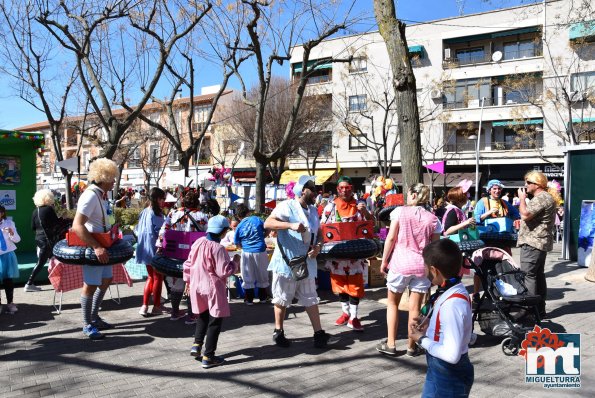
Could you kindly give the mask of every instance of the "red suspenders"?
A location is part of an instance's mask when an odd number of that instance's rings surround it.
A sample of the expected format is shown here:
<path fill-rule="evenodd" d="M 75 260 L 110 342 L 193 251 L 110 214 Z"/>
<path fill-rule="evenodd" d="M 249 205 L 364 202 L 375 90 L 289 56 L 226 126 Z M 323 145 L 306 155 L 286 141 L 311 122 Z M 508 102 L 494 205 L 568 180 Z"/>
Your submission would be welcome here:
<path fill-rule="evenodd" d="M 434 341 L 437 342 L 439 341 L 440 331 L 440 310 L 439 308 L 438 313 L 436 318 L 436 322 L 434 334 Z M 453 298 L 457 298 L 466 300 L 471 306 L 471 302 L 468 296 L 460 293 L 454 293 L 445 299 L 441 305 L 446 301 Z"/>

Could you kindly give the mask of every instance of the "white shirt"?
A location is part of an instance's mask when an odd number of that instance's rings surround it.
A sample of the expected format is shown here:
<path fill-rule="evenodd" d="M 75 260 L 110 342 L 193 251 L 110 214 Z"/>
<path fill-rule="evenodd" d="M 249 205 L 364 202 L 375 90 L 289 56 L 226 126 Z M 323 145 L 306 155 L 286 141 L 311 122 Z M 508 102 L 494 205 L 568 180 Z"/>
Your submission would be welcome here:
<path fill-rule="evenodd" d="M 102 233 L 107 231 L 104 228 L 104 219 L 105 221 L 105 226 L 108 230 L 111 226 L 109 222 L 108 216 L 106 208 L 107 202 L 102 198 L 104 191 L 100 188 L 94 185 L 92 185 L 83 192 L 79 199 L 77 206 L 77 212 L 78 212 L 84 215 L 88 218 L 87 222 L 84 224 L 87 230 L 91 233 Z"/>
<path fill-rule="evenodd" d="M 468 352 L 468 346 L 472 332 L 472 313 L 470 301 L 457 297 L 449 298 L 452 294 L 457 293 L 462 294 L 468 298 L 468 294 L 463 284 L 459 283 L 449 289 L 441 295 L 435 303 L 426 333 L 427 338 L 424 338 L 421 344 L 424 349 L 431 355 L 452 364 L 458 363 L 462 355 Z M 436 321 L 439 313 L 440 315 L 440 322 L 439 341 L 434 341 L 434 337 L 436 328 Z"/>

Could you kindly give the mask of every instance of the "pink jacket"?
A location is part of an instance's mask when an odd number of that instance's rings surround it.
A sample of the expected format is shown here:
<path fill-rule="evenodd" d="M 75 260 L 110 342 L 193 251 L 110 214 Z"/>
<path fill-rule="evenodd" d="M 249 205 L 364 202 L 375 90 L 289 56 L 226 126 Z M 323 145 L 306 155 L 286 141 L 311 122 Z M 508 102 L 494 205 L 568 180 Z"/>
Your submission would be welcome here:
<path fill-rule="evenodd" d="M 226 285 L 226 281 L 229 276 L 239 271 L 239 265 L 231 260 L 225 248 L 217 242 L 207 240 L 206 238 L 199 238 L 192 246 L 188 259 L 184 262 L 183 273 L 183 278 L 186 283 L 189 283 L 189 294 L 191 298 L 192 306 L 192 312 L 198 315 L 207 309 L 212 317 L 226 317 L 230 316 L 230 307 L 227 298 Z"/>

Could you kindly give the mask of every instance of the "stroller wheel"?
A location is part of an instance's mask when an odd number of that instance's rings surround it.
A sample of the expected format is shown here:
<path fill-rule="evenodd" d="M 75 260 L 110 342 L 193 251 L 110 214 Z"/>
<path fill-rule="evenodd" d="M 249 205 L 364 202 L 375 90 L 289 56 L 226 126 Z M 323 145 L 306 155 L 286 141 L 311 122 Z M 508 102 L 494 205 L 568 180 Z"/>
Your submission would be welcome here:
<path fill-rule="evenodd" d="M 506 356 L 514 356 L 518 355 L 520 347 L 516 344 L 515 343 L 511 337 L 506 337 L 501 343 L 501 348 L 503 352 Z"/>

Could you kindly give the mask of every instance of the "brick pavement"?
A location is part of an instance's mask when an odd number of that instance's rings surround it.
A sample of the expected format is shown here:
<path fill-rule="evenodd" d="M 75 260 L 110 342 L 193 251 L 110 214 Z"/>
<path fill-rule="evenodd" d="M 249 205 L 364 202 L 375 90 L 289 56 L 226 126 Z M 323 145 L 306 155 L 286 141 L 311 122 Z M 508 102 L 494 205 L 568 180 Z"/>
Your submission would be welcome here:
<path fill-rule="evenodd" d="M 405 341 L 399 341 L 400 356 L 392 358 L 379 355 L 373 347 L 385 334 L 385 307 L 378 299 L 385 296 L 385 288 L 369 290 L 360 311 L 366 331 L 358 334 L 344 327 L 331 326 L 339 311 L 339 305 L 331 295 L 322 292 L 321 318 L 328 331 L 341 336 L 341 343 L 333 349 L 323 351 L 312 348 L 312 334 L 306 314 L 301 308 L 291 308 L 285 327 L 288 336 L 295 341 L 290 349 L 279 349 L 272 344 L 273 315 L 271 305 L 244 306 L 239 300 L 232 301 L 232 317 L 224 321 L 224 330 L 220 338 L 218 353 L 226 357 L 227 364 L 205 371 L 189 354 L 194 327 L 171 321 L 166 317 L 143 318 L 138 315 L 143 283 L 138 281 L 132 288 L 120 287 L 123 302 L 119 305 L 110 300 L 104 301 L 103 316 L 118 327 L 108 332 L 105 341 L 91 342 L 81 336 L 78 291 L 65 293 L 62 315 L 53 314 L 51 305 L 53 292 L 48 284 L 41 293 L 24 293 L 19 288 L 14 295 L 20 311 L 14 315 L 0 315 L 0 397 L 44 397 L 48 396 L 121 397 L 139 396 L 258 397 L 282 396 L 291 397 L 348 397 L 419 396 L 425 374 L 425 359 L 404 357 Z M 595 318 L 591 315 L 595 302 L 595 284 L 583 280 L 585 270 L 558 260 L 560 246 L 548 256 L 547 270 L 549 293 L 548 311 L 552 317 L 542 325 L 558 332 L 582 333 L 582 388 L 571 392 L 564 390 L 544 390 L 541 386 L 524 384 L 524 359 L 502 355 L 498 339 L 480 335 L 477 345 L 470 350 L 470 357 L 475 366 L 475 380 L 472 397 L 538 397 L 595 396 L 593 353 Z M 405 318 L 401 316 L 400 339 L 405 336 Z"/>

